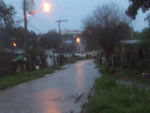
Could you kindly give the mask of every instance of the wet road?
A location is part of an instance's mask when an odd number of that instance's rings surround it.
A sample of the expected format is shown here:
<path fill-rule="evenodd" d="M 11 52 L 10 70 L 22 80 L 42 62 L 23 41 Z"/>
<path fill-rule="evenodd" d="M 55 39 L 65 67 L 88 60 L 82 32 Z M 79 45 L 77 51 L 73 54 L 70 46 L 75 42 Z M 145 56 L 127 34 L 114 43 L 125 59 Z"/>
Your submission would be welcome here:
<path fill-rule="evenodd" d="M 93 60 L 86 60 L 84 61 L 80 61 L 74 64 L 68 65 L 65 66 L 65 69 L 57 71 L 55 73 L 47 75 L 45 77 L 27 82 L 11 88 L 7 89 L 3 91 L 0 91 L 0 113 L 79 113 L 81 110 L 81 106 L 87 101 L 87 97 L 93 85 L 95 80 L 98 76 L 98 71 L 95 67 Z"/>

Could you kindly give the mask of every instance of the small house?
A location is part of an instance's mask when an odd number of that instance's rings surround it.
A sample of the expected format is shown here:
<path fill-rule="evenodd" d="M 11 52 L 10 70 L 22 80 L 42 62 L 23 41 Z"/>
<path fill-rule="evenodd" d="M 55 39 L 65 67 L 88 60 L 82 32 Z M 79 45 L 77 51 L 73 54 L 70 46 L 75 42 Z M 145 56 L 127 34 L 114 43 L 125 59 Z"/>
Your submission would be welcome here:
<path fill-rule="evenodd" d="M 55 50 L 51 49 L 47 49 L 46 51 L 45 49 L 46 62 L 48 67 L 49 67 L 53 66 L 57 64 L 57 53 L 56 55 Z"/>

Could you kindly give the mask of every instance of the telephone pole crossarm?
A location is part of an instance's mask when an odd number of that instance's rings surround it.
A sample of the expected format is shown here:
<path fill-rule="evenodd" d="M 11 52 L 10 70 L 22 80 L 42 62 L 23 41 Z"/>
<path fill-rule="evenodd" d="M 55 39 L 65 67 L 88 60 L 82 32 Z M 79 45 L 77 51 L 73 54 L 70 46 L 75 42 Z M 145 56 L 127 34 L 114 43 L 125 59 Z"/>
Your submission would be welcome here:
<path fill-rule="evenodd" d="M 55 21 L 58 23 L 59 30 L 59 34 L 61 34 L 61 23 L 66 22 L 68 22 L 67 18 L 66 20 L 59 20 Z"/>

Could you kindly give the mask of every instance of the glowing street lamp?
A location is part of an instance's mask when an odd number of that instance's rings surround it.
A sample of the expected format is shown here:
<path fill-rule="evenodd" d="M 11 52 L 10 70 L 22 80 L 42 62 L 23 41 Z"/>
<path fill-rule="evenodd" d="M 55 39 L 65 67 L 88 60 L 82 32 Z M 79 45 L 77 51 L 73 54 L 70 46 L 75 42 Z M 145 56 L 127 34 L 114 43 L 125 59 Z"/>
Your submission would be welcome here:
<path fill-rule="evenodd" d="M 35 3 L 34 1 L 36 0 L 28 0 L 30 1 L 26 2 L 27 6 L 27 10 L 29 15 L 34 15 L 41 11 L 48 12 L 50 12 L 51 8 L 51 4 L 49 2 L 45 1 L 43 1 L 41 6 L 39 10 L 36 11 L 36 10 L 35 6 L 36 8 Z"/>
<path fill-rule="evenodd" d="M 13 43 L 13 47 L 17 47 L 17 45 L 14 41 Z"/>
<path fill-rule="evenodd" d="M 80 38 L 78 36 L 77 41 L 77 43 L 80 43 Z"/>
<path fill-rule="evenodd" d="M 50 12 L 51 7 L 50 3 L 46 2 L 43 2 L 43 3 L 42 7 L 43 11 L 48 12 Z"/>

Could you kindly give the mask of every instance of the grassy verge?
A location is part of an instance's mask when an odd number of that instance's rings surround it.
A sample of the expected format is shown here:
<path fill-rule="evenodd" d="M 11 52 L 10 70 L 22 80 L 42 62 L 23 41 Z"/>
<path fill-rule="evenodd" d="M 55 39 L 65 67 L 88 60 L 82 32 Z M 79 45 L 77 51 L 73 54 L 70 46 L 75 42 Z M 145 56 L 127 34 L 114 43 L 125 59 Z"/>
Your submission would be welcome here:
<path fill-rule="evenodd" d="M 139 84 L 139 83 L 144 85 L 148 85 L 149 86 L 150 81 L 150 77 L 146 77 L 142 75 L 141 74 L 139 71 L 130 69 L 129 68 L 121 67 L 117 67 L 116 69 L 116 73 L 113 75 L 110 74 L 112 73 L 107 73 L 105 70 L 106 66 L 102 64 L 101 65 L 97 63 L 99 62 L 96 61 L 95 62 L 97 66 L 98 69 L 99 67 L 100 72 L 103 73 L 104 76 L 109 76 L 113 78 L 118 80 L 129 81 Z"/>
<path fill-rule="evenodd" d="M 60 67 L 58 66 L 54 66 L 49 69 L 42 69 L 31 72 L 20 72 L 13 75 L 8 76 L 4 76 L 0 77 L 0 90 L 5 89 L 12 86 L 16 85 L 20 83 L 29 81 L 35 79 L 42 77 L 46 74 L 49 74 L 54 72 L 55 71 L 60 69 Z"/>
<path fill-rule="evenodd" d="M 85 105 L 85 112 L 83 113 L 149 113 L 150 111 L 150 91 L 148 90 L 140 89 L 134 86 L 128 86 L 122 85 L 116 82 L 116 79 L 120 78 L 121 74 L 127 72 L 119 72 L 117 76 L 116 74 L 116 77 L 113 76 L 108 73 L 105 72 L 105 66 L 103 65 L 101 66 L 100 67 L 100 71 L 102 75 L 102 77 L 97 79 L 94 86 L 92 95 L 89 97 L 89 101 L 87 105 Z"/>

